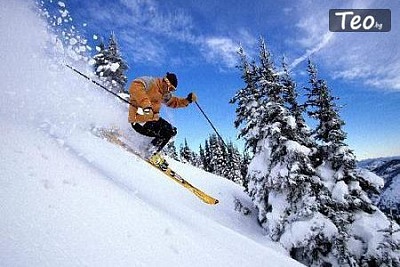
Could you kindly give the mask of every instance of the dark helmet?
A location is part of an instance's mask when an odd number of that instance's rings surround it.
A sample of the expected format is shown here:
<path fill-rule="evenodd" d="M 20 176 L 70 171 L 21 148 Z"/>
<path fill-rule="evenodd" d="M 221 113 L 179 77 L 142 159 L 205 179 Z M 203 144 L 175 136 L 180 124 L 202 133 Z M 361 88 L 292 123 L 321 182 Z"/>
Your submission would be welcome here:
<path fill-rule="evenodd" d="M 166 77 L 169 81 L 171 84 L 172 85 L 176 88 L 178 84 L 177 76 L 173 73 L 167 72 Z"/>

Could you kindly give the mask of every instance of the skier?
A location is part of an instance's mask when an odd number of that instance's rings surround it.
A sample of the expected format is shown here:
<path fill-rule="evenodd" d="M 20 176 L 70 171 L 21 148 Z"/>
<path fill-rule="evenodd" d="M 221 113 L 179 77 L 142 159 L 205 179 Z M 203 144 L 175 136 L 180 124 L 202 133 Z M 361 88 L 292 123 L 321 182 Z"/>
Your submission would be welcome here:
<path fill-rule="evenodd" d="M 188 94 L 186 98 L 179 98 L 172 95 L 176 90 L 178 82 L 175 74 L 167 72 L 166 77 L 150 77 L 146 76 L 137 78 L 131 83 L 129 90 L 131 104 L 129 108 L 129 121 L 135 131 L 142 135 L 154 138 L 144 152 L 144 157 L 154 164 L 166 170 L 167 164 L 159 154 L 159 153 L 168 142 L 173 137 L 177 134 L 177 128 L 173 126 L 159 115 L 161 104 L 165 104 L 169 107 L 174 108 L 186 107 L 191 103 L 197 100 L 197 96 L 193 92 Z"/>

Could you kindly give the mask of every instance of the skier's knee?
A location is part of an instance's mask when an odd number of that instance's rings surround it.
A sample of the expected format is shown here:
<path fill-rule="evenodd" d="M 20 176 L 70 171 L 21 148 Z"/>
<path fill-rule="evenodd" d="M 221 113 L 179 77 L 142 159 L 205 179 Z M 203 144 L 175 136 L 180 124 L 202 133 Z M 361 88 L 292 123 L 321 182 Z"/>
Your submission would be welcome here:
<path fill-rule="evenodd" d="M 176 135 L 177 135 L 177 128 L 172 126 L 171 126 L 167 128 L 166 128 L 164 133 L 166 134 L 163 136 L 167 138 L 170 139 Z"/>
<path fill-rule="evenodd" d="M 172 127 L 171 133 L 171 137 L 175 137 L 173 136 L 177 135 L 177 128 L 176 127 Z"/>

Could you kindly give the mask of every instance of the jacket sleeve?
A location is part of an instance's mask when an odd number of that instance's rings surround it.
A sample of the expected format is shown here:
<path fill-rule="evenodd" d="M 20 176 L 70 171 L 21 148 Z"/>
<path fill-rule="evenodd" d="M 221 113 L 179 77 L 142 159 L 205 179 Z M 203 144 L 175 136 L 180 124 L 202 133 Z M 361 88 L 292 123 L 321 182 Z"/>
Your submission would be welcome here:
<path fill-rule="evenodd" d="M 135 106 L 144 108 L 149 107 L 151 107 L 151 102 L 146 92 L 144 82 L 141 81 L 137 79 L 132 82 L 130 88 L 129 87 L 130 99 L 131 103 Z"/>
<path fill-rule="evenodd" d="M 189 101 L 185 98 L 178 98 L 180 97 L 171 96 L 167 102 L 166 100 L 166 105 L 169 107 L 174 108 L 178 108 L 185 107 L 189 105 Z"/>

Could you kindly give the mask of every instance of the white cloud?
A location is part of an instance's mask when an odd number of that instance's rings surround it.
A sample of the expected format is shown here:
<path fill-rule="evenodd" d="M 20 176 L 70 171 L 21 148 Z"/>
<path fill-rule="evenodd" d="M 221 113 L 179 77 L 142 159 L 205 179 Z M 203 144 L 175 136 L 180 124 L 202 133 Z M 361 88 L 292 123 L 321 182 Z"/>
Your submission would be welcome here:
<path fill-rule="evenodd" d="M 106 2 L 99 4 L 99 2 L 93 1 L 87 3 L 87 12 L 91 17 L 91 21 L 99 25 L 99 29 L 103 32 L 116 32 L 118 41 L 121 46 L 124 53 L 135 62 L 141 61 L 142 63 L 146 62 L 152 64 L 162 64 L 167 58 L 169 50 L 167 46 L 176 41 L 185 43 L 191 45 L 196 44 L 197 38 L 193 33 L 193 25 L 192 18 L 181 9 L 163 10 L 158 2 L 151 0 L 143 0 L 137 1 L 125 0 L 121 0 L 117 2 Z"/>
<path fill-rule="evenodd" d="M 369 33 L 359 33 L 346 36 L 342 34 L 330 51 L 326 51 L 321 55 L 326 59 L 324 64 L 330 64 L 335 78 L 345 79 L 359 81 L 363 82 L 365 85 L 374 87 L 378 89 L 400 91 L 400 76 L 397 74 L 400 73 L 400 52 L 398 44 L 400 37 L 399 33 L 377 33 L 372 35 Z M 383 37 L 376 40 L 378 34 Z"/>
<path fill-rule="evenodd" d="M 298 20 L 295 24 L 295 40 L 292 44 L 292 46 L 298 46 L 303 48 L 303 53 L 299 56 L 296 57 L 290 65 L 291 69 L 295 67 L 313 55 L 319 52 L 332 43 L 334 39 L 334 33 L 328 31 L 329 26 L 328 8 L 324 5 L 318 7 L 316 3 L 305 0 L 301 2 L 296 10 L 298 14 L 291 17 Z"/>
<path fill-rule="evenodd" d="M 360 60 L 354 62 L 352 66 L 342 71 L 334 71 L 333 77 L 339 79 L 347 79 L 349 80 L 362 79 L 366 85 L 381 89 L 397 91 L 400 91 L 400 78 L 399 74 L 400 70 L 400 60 L 396 59 L 394 64 L 386 64 L 382 62 L 378 64 L 363 64 L 363 62 L 370 60 L 364 60 L 360 59 Z"/>
<path fill-rule="evenodd" d="M 141 36 L 134 35 L 127 32 L 122 32 L 120 37 L 124 42 L 125 47 L 129 47 L 129 53 L 130 61 L 139 62 L 146 62 L 157 65 L 162 63 L 165 59 L 165 55 L 166 53 L 162 45 L 155 39 L 151 39 Z"/>
<path fill-rule="evenodd" d="M 258 42 L 258 40 L 253 36 L 245 29 L 239 29 L 236 31 L 231 31 L 232 37 L 220 36 L 216 36 L 204 37 L 198 38 L 198 42 L 201 47 L 202 52 L 207 61 L 218 65 L 221 67 L 230 69 L 236 67 L 238 60 L 238 50 L 240 45 L 244 46 L 248 52 L 249 56 L 252 56 L 255 47 Z"/>
<path fill-rule="evenodd" d="M 323 65 L 332 72 L 329 73 L 335 78 L 356 81 L 360 81 L 367 86 L 379 89 L 400 91 L 400 79 L 398 73 L 400 73 L 400 47 L 398 44 L 400 40 L 400 31 L 394 29 L 398 7 L 394 7 L 395 3 L 383 3 L 380 1 L 368 1 L 366 2 L 354 1 L 347 6 L 354 8 L 367 8 L 373 6 L 378 7 L 380 6 L 392 9 L 392 31 L 388 33 L 331 33 L 327 31 L 329 28 L 329 8 L 340 8 L 340 3 L 336 2 L 336 6 L 328 7 L 326 2 L 317 3 L 313 1 L 311 9 L 306 6 L 311 4 L 307 0 L 299 4 L 303 6 L 297 10 L 299 22 L 296 25 L 300 33 L 296 37 L 296 41 L 304 50 L 303 55 L 297 56 L 291 65 L 294 67 L 312 55 L 318 58 L 318 63 Z"/>
<path fill-rule="evenodd" d="M 308 49 L 306 49 L 306 52 L 302 55 L 294 60 L 290 65 L 290 69 L 292 69 L 296 67 L 297 65 L 306 60 L 314 54 L 318 52 L 330 43 L 330 42 L 334 36 L 334 33 L 330 32 L 326 32 L 321 38 L 317 38 L 320 39 L 319 43 L 316 44 L 312 47 Z"/>
<path fill-rule="evenodd" d="M 211 37 L 205 39 L 204 42 L 205 47 L 203 52 L 206 57 L 208 61 L 221 62 L 228 67 L 235 67 L 237 62 L 237 53 L 239 44 L 234 43 L 233 39 L 221 37 Z"/>
<path fill-rule="evenodd" d="M 246 29 L 237 29 L 223 35 L 224 36 L 215 35 L 209 36 L 200 32 L 202 25 L 196 25 L 191 15 L 185 10 L 181 8 L 167 9 L 162 9 L 161 4 L 153 0 L 142 0 L 138 1 L 126 0 L 120 0 L 117 2 L 106 2 L 101 5 L 95 1 L 88 3 L 88 13 L 95 21 L 100 23 L 103 31 L 109 31 L 114 30 L 117 34 L 119 44 L 123 47 L 122 51 L 134 61 L 142 61 L 152 64 L 156 63 L 163 64 L 168 57 L 168 53 L 176 53 L 170 45 L 178 44 L 193 50 L 194 53 L 199 52 L 208 63 L 216 65 L 223 68 L 232 68 L 236 66 L 239 43 L 252 48 L 257 41 Z M 191 64 L 192 59 L 185 63 L 185 57 L 180 60 L 175 60 L 176 64 Z"/>
<path fill-rule="evenodd" d="M 193 27 L 192 17 L 182 9 L 177 8 L 166 10 L 161 9 L 159 5 L 155 1 L 149 0 L 140 1 L 120 0 L 123 5 L 128 8 L 130 18 L 126 24 L 130 29 L 138 31 L 143 31 L 143 33 L 150 33 L 168 36 L 177 40 L 191 43 L 194 42 L 195 38 L 192 33 Z"/>

